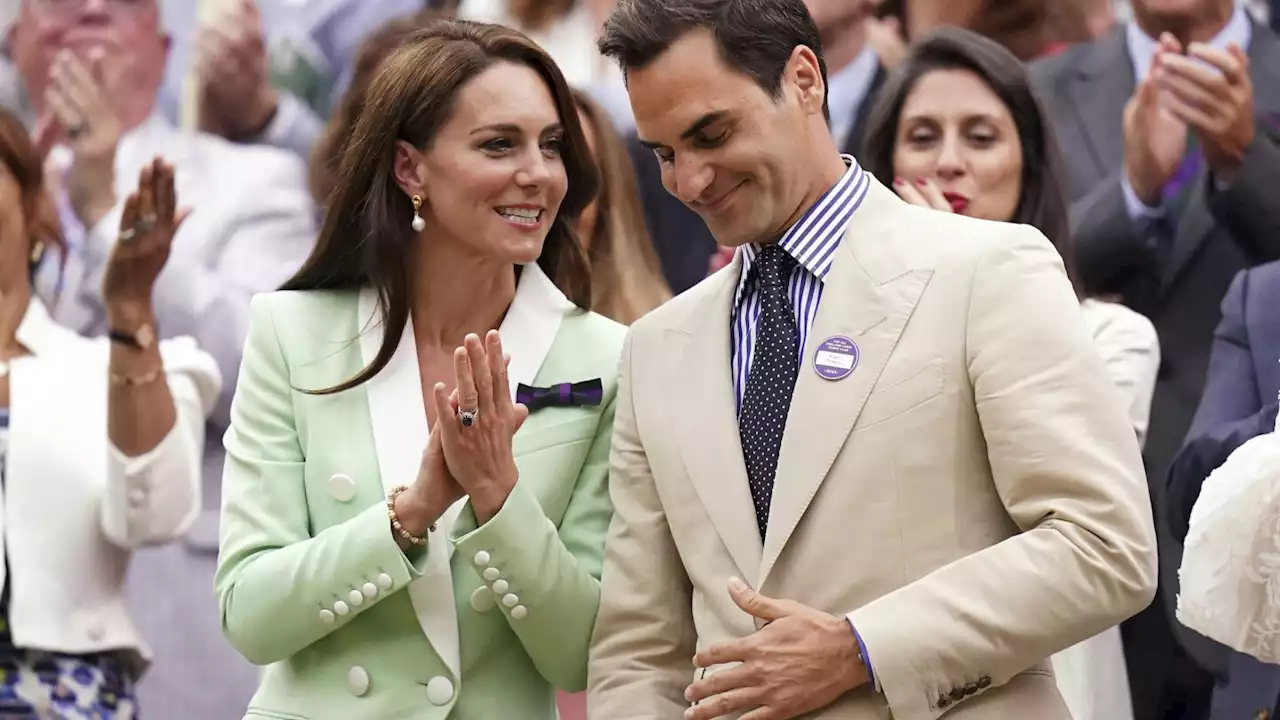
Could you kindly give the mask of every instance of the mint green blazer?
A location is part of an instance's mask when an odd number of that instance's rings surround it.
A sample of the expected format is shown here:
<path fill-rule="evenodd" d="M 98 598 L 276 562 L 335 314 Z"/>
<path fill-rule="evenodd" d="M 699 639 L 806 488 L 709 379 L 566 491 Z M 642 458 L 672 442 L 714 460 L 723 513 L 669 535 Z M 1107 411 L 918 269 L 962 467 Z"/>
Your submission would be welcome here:
<path fill-rule="evenodd" d="M 601 378 L 605 392 L 600 406 L 546 408 L 533 413 L 515 437 L 514 450 L 521 477 L 499 513 L 480 528 L 464 499 L 441 518 L 425 549 L 402 553 L 391 531 L 385 501 L 388 488 L 414 482 L 428 432 L 412 328 L 408 327 L 389 366 L 367 384 L 336 395 L 313 395 L 301 391 L 333 386 L 354 376 L 372 358 L 382 340 L 371 291 L 282 292 L 256 296 L 228 433 L 216 587 L 224 634 L 247 659 L 266 668 L 245 718 L 284 720 L 373 719 L 471 720 L 555 718 L 555 688 L 576 691 L 585 688 L 588 643 L 597 613 L 603 545 L 612 512 L 607 487 L 607 464 L 623 326 L 574 307 L 535 265 L 528 265 L 500 331 L 511 360 L 510 381 L 541 386 Z"/>

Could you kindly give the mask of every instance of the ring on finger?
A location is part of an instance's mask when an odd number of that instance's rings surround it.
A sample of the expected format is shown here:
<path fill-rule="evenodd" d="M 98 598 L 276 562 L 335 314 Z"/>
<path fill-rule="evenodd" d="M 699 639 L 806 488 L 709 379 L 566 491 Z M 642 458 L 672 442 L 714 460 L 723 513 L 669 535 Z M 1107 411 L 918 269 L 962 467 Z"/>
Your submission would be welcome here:
<path fill-rule="evenodd" d="M 137 231 L 133 228 L 126 228 L 121 230 L 118 236 L 118 242 L 128 242 L 133 240 L 137 236 Z"/>
<path fill-rule="evenodd" d="M 143 233 L 150 232 L 155 226 L 157 222 L 157 218 L 155 214 L 147 214 L 139 219 L 135 226 L 138 232 Z"/>
<path fill-rule="evenodd" d="M 477 419 L 479 411 L 478 406 L 476 409 L 470 410 L 465 410 L 459 409 L 458 413 L 458 417 L 461 423 L 465 427 L 470 427 L 474 425 Z"/>

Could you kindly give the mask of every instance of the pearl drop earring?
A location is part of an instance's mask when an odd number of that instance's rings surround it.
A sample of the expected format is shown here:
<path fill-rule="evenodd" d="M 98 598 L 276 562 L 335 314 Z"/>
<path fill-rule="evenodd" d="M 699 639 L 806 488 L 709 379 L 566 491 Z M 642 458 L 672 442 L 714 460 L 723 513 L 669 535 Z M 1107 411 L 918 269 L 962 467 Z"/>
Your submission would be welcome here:
<path fill-rule="evenodd" d="M 419 211 L 422 203 L 422 199 L 420 195 L 414 194 L 411 199 L 414 209 L 414 213 L 411 225 L 414 231 L 419 232 L 425 229 L 426 224 Z"/>

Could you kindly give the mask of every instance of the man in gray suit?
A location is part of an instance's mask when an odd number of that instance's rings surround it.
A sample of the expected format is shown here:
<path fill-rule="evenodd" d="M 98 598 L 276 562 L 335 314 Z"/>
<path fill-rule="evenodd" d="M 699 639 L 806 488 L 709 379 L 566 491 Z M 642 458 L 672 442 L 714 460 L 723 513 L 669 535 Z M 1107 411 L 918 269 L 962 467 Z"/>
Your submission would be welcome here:
<path fill-rule="evenodd" d="M 1280 94 L 1280 42 L 1232 0 L 1133 0 L 1133 19 L 1096 41 L 1075 47 L 1032 68 L 1066 158 L 1079 274 L 1089 292 L 1114 297 L 1148 316 L 1160 332 L 1163 358 L 1144 455 L 1155 508 L 1163 507 L 1164 480 L 1170 461 L 1182 443 L 1202 393 L 1213 330 L 1218 321 L 1218 302 L 1239 269 L 1280 258 L 1280 204 L 1275 200 L 1280 181 Z M 1157 602 L 1123 626 L 1137 720 L 1200 720 L 1229 698 L 1261 710 L 1272 706 L 1263 698 L 1248 699 L 1244 683 L 1227 684 L 1228 652 L 1177 624 L 1172 614 L 1181 550 L 1158 512 L 1161 576 Z"/>

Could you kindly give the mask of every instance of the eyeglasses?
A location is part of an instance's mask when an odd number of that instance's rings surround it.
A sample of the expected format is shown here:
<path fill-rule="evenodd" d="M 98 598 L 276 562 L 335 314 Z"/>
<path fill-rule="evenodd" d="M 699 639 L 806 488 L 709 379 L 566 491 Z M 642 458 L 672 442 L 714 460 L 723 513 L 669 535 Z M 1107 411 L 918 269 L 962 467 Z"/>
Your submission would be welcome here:
<path fill-rule="evenodd" d="M 131 13 L 139 11 L 151 5 L 155 0 L 32 0 L 35 6 L 46 13 L 61 15 L 70 15 L 82 11 L 89 3 L 95 3 L 101 6 L 106 12 L 121 13 Z"/>

